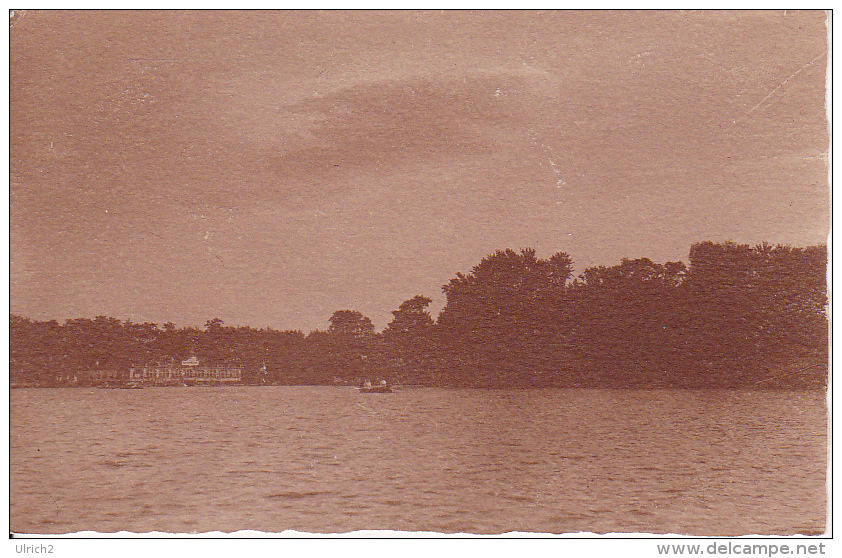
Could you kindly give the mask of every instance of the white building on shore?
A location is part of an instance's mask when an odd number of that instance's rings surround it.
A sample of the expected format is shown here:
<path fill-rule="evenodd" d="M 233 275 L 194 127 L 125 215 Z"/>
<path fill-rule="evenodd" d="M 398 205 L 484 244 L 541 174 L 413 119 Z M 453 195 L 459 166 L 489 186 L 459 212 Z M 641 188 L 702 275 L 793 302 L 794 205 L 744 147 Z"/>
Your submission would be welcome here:
<path fill-rule="evenodd" d="M 137 384 L 153 386 L 199 386 L 230 385 L 242 383 L 242 368 L 218 366 L 203 366 L 195 356 L 191 356 L 188 360 L 181 361 L 181 366 L 144 366 L 132 367 L 127 370 L 89 370 L 81 373 L 84 378 L 95 385 L 110 384 Z"/>

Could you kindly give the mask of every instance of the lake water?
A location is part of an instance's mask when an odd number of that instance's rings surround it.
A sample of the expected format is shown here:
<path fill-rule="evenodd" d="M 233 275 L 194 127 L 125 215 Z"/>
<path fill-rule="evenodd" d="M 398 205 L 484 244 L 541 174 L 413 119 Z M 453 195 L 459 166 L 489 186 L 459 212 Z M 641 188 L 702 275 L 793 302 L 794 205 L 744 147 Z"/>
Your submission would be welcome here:
<path fill-rule="evenodd" d="M 820 533 L 825 531 L 827 442 L 825 395 L 816 392 L 637 390 L 461 390 L 410 387 L 391 394 L 360 394 L 348 387 L 226 387 L 218 388 L 151 388 L 143 390 L 64 389 L 15 389 L 10 397 L 10 529 L 22 533 L 115 532 L 301 531 L 315 533 L 339 533 L 361 530 L 424 531 L 442 533 L 535 533 L 617 532 L 715 535 Z"/>

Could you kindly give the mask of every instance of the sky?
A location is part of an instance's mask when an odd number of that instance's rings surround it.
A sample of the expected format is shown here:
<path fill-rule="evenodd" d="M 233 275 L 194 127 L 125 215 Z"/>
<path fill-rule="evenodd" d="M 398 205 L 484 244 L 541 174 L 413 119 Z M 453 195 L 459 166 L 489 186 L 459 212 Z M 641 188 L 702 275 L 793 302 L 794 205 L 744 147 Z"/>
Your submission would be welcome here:
<path fill-rule="evenodd" d="M 808 246 L 826 242 L 829 227 L 828 130 L 825 101 L 828 37 L 824 12 L 741 12 L 195 11 L 28 11 L 12 16 L 10 38 L 10 311 L 37 320 L 108 316 L 126 320 L 201 326 L 217 316 L 227 324 L 302 330 L 325 329 L 334 310 L 358 309 L 382 329 L 401 302 L 421 293 L 433 299 L 434 317 L 445 301 L 440 287 L 497 249 L 533 247 L 543 259 L 559 251 L 571 254 L 577 275 L 590 265 L 617 265 L 623 257 L 686 262 L 690 245 L 704 240 Z"/>

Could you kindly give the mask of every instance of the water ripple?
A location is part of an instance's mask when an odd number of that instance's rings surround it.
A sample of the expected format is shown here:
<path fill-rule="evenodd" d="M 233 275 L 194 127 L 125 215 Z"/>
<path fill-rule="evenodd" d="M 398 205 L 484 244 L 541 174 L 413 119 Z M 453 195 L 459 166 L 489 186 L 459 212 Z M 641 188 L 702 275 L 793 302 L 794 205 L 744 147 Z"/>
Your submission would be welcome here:
<path fill-rule="evenodd" d="M 60 389 L 14 389 L 10 396 L 10 514 L 12 531 L 27 533 L 63 533 L 80 531 L 189 532 L 252 530 L 275 533 L 289 529 L 320 534 L 379 529 L 451 533 L 592 532 L 680 533 L 689 535 L 812 534 L 824 532 L 826 512 L 826 410 L 823 394 L 807 392 L 765 392 L 621 390 L 451 390 L 418 388 L 364 401 L 354 390 L 320 387 L 269 387 L 214 390 L 154 389 L 115 394 L 112 390 Z"/>

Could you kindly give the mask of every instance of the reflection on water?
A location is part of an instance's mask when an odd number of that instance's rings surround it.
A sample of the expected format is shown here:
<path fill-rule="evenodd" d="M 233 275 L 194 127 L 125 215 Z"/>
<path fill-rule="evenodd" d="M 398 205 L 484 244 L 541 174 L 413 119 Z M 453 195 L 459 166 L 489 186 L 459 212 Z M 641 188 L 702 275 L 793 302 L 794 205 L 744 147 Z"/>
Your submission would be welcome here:
<path fill-rule="evenodd" d="M 380 530 L 482 533 L 526 532 L 629 532 L 716 535 L 819 533 L 825 530 L 826 408 L 823 394 L 807 392 L 588 390 L 453 390 L 410 387 L 390 395 L 360 394 L 347 388 L 317 387 L 155 388 L 142 390 L 26 389 L 11 391 L 11 529 L 24 533 L 109 532 L 231 532 L 236 530 L 330 532 Z"/>

